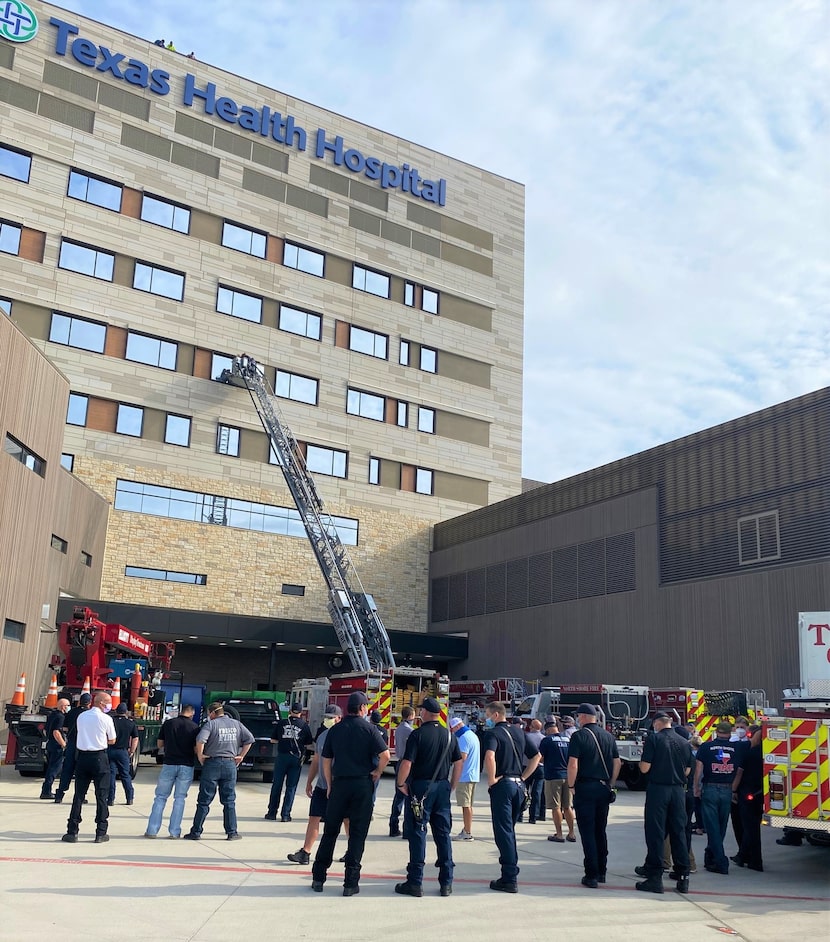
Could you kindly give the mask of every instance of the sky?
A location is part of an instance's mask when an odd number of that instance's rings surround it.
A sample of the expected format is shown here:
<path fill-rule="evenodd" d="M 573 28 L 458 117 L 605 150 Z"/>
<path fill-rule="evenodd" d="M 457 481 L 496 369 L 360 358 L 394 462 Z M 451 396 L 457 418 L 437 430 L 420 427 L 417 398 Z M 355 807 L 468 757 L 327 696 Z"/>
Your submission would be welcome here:
<path fill-rule="evenodd" d="M 830 0 L 342 0 L 163 0 L 114 5 L 110 0 L 62 0 L 60 6 L 151 40 L 163 37 L 205 62 L 522 183 L 526 188 L 524 419 L 523 476 L 541 481 L 558 480 L 830 384 Z"/>

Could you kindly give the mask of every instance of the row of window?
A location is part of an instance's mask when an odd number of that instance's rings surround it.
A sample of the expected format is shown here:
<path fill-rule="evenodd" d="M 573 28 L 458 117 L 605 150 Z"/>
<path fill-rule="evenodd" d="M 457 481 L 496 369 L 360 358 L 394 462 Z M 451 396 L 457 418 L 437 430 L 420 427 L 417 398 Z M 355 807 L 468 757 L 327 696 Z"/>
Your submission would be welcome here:
<path fill-rule="evenodd" d="M 195 522 L 200 522 L 301 538 L 307 538 L 299 512 L 295 509 L 263 504 L 255 502 L 118 479 L 116 486 L 114 509 Z M 358 545 L 359 520 L 352 518 L 329 516 L 331 529 L 344 545 Z"/>
<path fill-rule="evenodd" d="M 142 437 L 145 409 L 141 407 L 125 403 L 117 403 L 115 433 L 138 438 Z M 168 413 L 165 422 L 164 442 L 182 447 L 189 447 L 192 421 L 191 417 Z M 70 392 L 66 420 L 67 424 L 84 427 L 87 423 L 89 404 L 89 396 L 82 394 Z"/>
<path fill-rule="evenodd" d="M 71 168 L 66 192 L 69 197 L 116 212 L 121 212 L 124 185 Z M 191 210 L 186 206 L 143 192 L 140 219 L 186 235 L 190 233 Z M 266 258 L 268 233 L 225 220 L 220 241 L 223 246 L 262 259 Z M 321 278 L 325 276 L 325 253 L 285 241 L 282 265 Z M 355 264 L 353 268 L 352 285 L 355 289 L 388 299 L 391 295 L 391 277 L 387 274 Z M 0 144 L 0 174 L 28 183 L 31 169 L 31 155 Z M 426 313 L 439 315 L 439 291 L 407 281 L 404 287 L 404 303 L 409 307 L 419 306 Z M 108 280 L 106 259 L 101 258 L 97 275 L 85 269 L 79 272 Z M 0 250 L 17 254 L 18 248 L 3 248 L 3 233 L 0 229 Z M 8 233 L 9 245 L 14 243 L 14 232 Z M 183 290 L 184 274 L 172 273 L 180 276 Z M 63 264 L 75 272 L 80 269 Z M 94 250 L 104 257 L 109 253 Z M 89 267 L 89 258 L 83 265 Z"/>
<path fill-rule="evenodd" d="M 348 387 L 346 413 L 381 422 L 386 421 L 386 410 L 387 396 L 367 392 Z M 419 431 L 435 434 L 436 410 L 429 407 L 417 406 L 417 427 Z M 408 427 L 409 403 L 397 400 L 396 425 L 403 427 Z"/>
<path fill-rule="evenodd" d="M 52 534 L 50 544 L 52 548 L 65 555 L 68 550 L 68 541 L 55 534 Z M 81 551 L 80 556 L 80 560 L 84 566 L 92 567 L 92 556 L 85 551 Z"/>

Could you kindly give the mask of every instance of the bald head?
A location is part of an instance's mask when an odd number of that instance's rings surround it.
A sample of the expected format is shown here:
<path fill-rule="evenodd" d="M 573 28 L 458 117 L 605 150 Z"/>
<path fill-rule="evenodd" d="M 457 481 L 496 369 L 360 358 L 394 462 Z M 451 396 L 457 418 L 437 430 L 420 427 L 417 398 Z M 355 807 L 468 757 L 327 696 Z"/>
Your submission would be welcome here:
<path fill-rule="evenodd" d="M 57 703 L 57 710 L 62 713 L 66 713 L 70 708 L 70 701 L 65 698 L 60 698 Z"/>
<path fill-rule="evenodd" d="M 111 696 L 105 692 L 97 692 L 93 699 L 93 706 L 103 710 L 106 706 L 111 706 Z"/>

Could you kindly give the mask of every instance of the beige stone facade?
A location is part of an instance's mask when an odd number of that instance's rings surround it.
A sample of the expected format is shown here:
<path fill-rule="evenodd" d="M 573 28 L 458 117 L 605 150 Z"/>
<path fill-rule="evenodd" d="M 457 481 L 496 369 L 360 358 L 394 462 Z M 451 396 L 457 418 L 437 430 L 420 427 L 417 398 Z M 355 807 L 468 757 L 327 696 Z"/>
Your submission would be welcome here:
<path fill-rule="evenodd" d="M 100 598 L 163 607 L 327 622 L 323 583 L 305 539 L 118 508 L 118 480 L 286 508 L 293 506 L 247 392 L 214 381 L 222 356 L 253 355 L 279 390 L 283 415 L 311 462 L 343 461 L 342 475 L 314 475 L 328 512 L 358 521 L 359 539 L 349 552 L 390 629 L 426 631 L 430 525 L 520 492 L 524 234 L 524 189 L 519 184 L 48 4 L 33 3 L 39 34 L 26 44 L 0 40 L 0 148 L 29 162 L 27 174 L 0 175 L 3 222 L 20 235 L 18 251 L 0 254 L 0 293 L 13 320 L 69 380 L 74 403 L 84 414 L 65 425 L 63 445 L 77 477 L 112 504 Z M 417 167 L 422 193 L 442 180 L 444 206 L 369 178 L 372 159 L 391 177 Z M 127 566 L 204 577 L 204 584 L 126 576 Z M 123 55 L 122 77 L 97 68 L 101 47 Z M 267 132 L 276 111 L 282 116 L 287 144 Z M 283 584 L 306 587 L 303 597 L 282 595 Z M 345 164 L 334 165 L 339 136 Z M 316 156 L 319 133 L 329 149 Z"/>

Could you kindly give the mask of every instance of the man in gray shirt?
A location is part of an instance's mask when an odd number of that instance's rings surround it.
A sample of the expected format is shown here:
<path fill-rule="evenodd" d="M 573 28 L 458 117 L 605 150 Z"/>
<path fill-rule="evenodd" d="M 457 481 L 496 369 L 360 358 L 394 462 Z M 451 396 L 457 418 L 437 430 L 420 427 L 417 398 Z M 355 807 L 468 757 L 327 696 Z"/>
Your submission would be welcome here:
<path fill-rule="evenodd" d="M 208 706 L 208 721 L 198 733 L 196 743 L 196 756 L 202 767 L 196 812 L 190 832 L 183 837 L 188 840 L 199 840 L 212 802 L 218 789 L 220 801 L 223 807 L 223 822 L 228 840 L 239 840 L 235 803 L 235 789 L 238 767 L 254 742 L 254 738 L 250 731 L 237 720 L 225 715 L 222 703 L 214 702 Z"/>
<path fill-rule="evenodd" d="M 397 727 L 395 731 L 394 749 L 397 762 L 402 761 L 404 757 L 408 738 L 413 731 L 414 708 L 405 705 L 401 712 L 401 722 Z M 406 799 L 406 795 L 396 785 L 389 822 L 389 837 L 401 837 L 401 832 L 399 823 Z"/>

